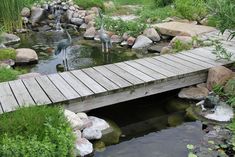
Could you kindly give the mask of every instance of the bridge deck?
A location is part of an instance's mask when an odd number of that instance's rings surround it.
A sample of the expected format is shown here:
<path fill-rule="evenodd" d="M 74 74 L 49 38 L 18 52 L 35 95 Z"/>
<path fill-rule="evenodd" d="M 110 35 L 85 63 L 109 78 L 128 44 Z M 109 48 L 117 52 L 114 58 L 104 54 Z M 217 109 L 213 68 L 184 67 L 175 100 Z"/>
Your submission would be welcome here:
<path fill-rule="evenodd" d="M 21 106 L 47 104 L 45 105 L 63 103 L 66 108 L 70 109 L 76 112 L 89 110 L 118 103 L 159 93 L 196 84 L 205 82 L 207 75 L 208 69 L 220 65 L 228 65 L 234 62 L 235 58 L 233 56 L 232 61 L 219 60 L 221 61 L 216 61 L 216 56 L 212 52 L 213 47 L 203 47 L 175 54 L 171 54 L 128 61 L 78 70 L 42 76 L 33 78 L 0 83 L 0 112 L 10 112 Z M 222 41 L 224 47 L 235 56 L 235 41 L 226 41 L 228 35 L 218 36 L 216 31 L 202 36 L 218 39 Z"/>

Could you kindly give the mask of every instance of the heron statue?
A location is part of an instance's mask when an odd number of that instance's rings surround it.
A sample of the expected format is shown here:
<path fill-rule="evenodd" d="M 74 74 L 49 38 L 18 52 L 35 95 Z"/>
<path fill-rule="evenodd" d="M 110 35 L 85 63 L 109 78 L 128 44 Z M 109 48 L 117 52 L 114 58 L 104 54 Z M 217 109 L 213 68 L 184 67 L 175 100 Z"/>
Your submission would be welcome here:
<path fill-rule="evenodd" d="M 57 45 L 55 52 L 55 55 L 60 55 L 58 54 L 63 53 L 63 62 L 65 69 L 65 71 L 68 71 L 69 70 L 67 58 L 67 48 L 72 44 L 72 40 L 70 35 L 66 29 L 65 30 L 66 34 L 68 38 L 66 39 L 64 39 L 60 41 L 59 42 Z"/>
<path fill-rule="evenodd" d="M 104 29 L 104 25 L 103 16 L 99 10 L 99 15 L 101 19 L 101 27 L 99 33 L 99 37 L 102 44 L 102 52 L 109 52 L 109 48 L 113 47 L 112 46 L 111 40 L 109 36 Z"/>

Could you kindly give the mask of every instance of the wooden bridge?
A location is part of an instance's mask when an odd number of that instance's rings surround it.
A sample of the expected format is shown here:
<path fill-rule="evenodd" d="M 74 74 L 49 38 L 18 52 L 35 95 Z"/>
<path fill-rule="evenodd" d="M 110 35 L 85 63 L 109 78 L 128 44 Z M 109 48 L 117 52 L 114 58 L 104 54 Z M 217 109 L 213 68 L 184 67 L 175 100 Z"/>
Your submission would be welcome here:
<path fill-rule="evenodd" d="M 213 47 L 203 47 L 175 54 L 171 54 L 123 62 L 84 69 L 42 76 L 39 77 L 0 83 L 0 112 L 10 112 L 21 106 L 37 105 L 46 104 L 44 105 L 55 104 L 64 104 L 65 107 L 75 112 L 85 111 L 126 101 L 135 99 L 184 87 L 200 83 L 205 82 L 207 77 L 208 69 L 220 65 L 229 65 L 235 61 L 234 57 L 229 61 L 221 60 L 216 62 L 216 56 L 212 52 Z M 203 35 L 202 37 L 208 37 L 213 39 L 219 39 L 227 50 L 235 55 L 235 40 L 230 41 L 226 41 L 228 34 L 218 36 L 218 32 L 216 31 Z"/>

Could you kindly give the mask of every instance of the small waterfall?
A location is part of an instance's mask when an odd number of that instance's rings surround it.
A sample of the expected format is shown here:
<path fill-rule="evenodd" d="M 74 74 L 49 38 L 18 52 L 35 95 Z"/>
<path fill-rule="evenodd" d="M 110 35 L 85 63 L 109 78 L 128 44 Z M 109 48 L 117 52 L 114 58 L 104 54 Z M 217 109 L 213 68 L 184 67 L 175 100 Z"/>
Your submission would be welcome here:
<path fill-rule="evenodd" d="M 55 20 L 56 26 L 56 31 L 63 31 L 63 28 L 61 26 L 61 21 L 60 23 L 61 19 L 61 10 L 60 6 L 56 7 L 54 9 Z"/>

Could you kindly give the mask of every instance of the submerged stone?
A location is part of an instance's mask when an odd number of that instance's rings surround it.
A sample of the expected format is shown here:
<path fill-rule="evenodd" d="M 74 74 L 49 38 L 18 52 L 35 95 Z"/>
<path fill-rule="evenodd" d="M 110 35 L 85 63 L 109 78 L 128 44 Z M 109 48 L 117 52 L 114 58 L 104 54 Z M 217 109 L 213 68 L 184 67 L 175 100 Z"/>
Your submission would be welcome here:
<path fill-rule="evenodd" d="M 190 104 L 187 102 L 182 100 L 176 99 L 178 100 L 173 99 L 175 100 L 171 100 L 166 104 L 166 108 L 168 112 L 185 111 L 183 110 L 186 110 L 189 106 Z"/>
<path fill-rule="evenodd" d="M 183 123 L 184 122 L 184 118 L 182 114 L 173 114 L 168 117 L 168 122 L 169 126 L 174 127 L 179 125 Z"/>

